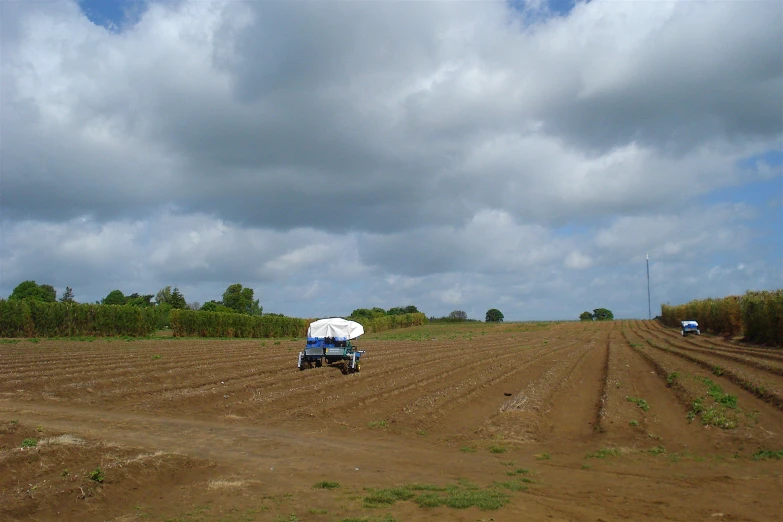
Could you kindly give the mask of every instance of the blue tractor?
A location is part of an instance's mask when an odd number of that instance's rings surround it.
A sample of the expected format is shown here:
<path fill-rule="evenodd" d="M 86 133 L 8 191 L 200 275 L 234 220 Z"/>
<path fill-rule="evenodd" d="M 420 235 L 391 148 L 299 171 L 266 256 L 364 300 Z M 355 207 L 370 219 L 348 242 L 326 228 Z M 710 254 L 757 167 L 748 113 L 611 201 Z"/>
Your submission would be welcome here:
<path fill-rule="evenodd" d="M 684 337 L 691 333 L 695 333 L 696 335 L 700 335 L 699 324 L 695 321 L 690 320 L 688 321 L 681 321 L 682 330 L 681 331 L 681 335 Z"/>
<path fill-rule="evenodd" d="M 343 374 L 359 372 L 361 368 L 361 357 L 365 352 L 357 349 L 352 345 L 351 340 L 355 339 L 364 333 L 363 326 L 356 322 L 340 318 L 330 318 L 312 322 L 309 327 L 305 349 L 298 356 L 298 367 L 300 371 L 322 367 L 324 363 L 330 366 L 339 366 Z"/>

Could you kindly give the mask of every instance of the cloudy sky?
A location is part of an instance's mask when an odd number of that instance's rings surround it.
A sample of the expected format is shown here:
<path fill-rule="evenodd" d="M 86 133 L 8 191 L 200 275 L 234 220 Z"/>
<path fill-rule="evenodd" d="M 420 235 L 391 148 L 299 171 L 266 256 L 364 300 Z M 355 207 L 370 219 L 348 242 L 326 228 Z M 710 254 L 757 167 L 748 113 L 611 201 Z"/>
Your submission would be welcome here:
<path fill-rule="evenodd" d="M 0 3 L 0 187 L 1 191 L 0 295 L 6 296 L 24 279 L 73 289 L 77 301 L 92 302 L 112 291 L 154 293 L 165 285 L 179 286 L 188 301 L 218 300 L 229 283 L 253 287 L 266 311 L 304 317 L 343 315 L 358 307 L 414 305 L 432 317 L 460 309 L 481 320 L 488 308 L 500 308 L 507 320 L 576 319 L 582 311 L 606 306 L 620 317 L 647 317 L 646 252 L 650 255 L 653 316 L 661 304 L 783 287 L 783 8 L 778 0 L 711 2 L 522 0 L 508 1 L 305 1 L 54 0 Z"/>

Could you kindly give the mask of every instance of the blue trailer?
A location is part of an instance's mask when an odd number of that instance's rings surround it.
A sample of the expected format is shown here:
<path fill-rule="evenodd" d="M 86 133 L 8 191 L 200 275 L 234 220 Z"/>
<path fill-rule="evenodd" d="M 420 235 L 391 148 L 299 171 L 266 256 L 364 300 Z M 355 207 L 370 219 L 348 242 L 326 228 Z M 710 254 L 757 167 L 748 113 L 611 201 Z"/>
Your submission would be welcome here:
<path fill-rule="evenodd" d="M 300 371 L 307 369 L 320 368 L 325 364 L 331 366 L 338 366 L 344 374 L 359 372 L 361 368 L 361 358 L 365 351 L 359 350 L 350 342 L 364 333 L 362 325 L 358 323 L 340 318 L 330 318 L 313 322 L 308 329 L 307 341 L 304 350 L 300 352 L 297 365 Z"/>

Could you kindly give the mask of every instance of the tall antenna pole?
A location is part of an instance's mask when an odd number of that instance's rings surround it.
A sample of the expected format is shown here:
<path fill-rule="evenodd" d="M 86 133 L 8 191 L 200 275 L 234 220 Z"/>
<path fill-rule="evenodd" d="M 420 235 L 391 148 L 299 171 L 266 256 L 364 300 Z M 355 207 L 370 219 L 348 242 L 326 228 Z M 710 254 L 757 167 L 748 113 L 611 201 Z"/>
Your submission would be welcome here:
<path fill-rule="evenodd" d="M 647 279 L 648 301 L 648 319 L 651 319 L 651 310 L 650 287 L 650 283 L 649 260 L 649 254 L 647 254 L 646 269 L 647 267 Z"/>

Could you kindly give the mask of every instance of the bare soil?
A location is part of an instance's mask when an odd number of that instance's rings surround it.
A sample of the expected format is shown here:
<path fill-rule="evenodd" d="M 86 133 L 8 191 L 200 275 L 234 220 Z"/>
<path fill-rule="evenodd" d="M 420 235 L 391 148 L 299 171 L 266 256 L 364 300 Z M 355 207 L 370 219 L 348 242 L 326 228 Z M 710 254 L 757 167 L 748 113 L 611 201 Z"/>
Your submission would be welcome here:
<path fill-rule="evenodd" d="M 360 373 L 345 375 L 331 366 L 299 372 L 295 360 L 304 340 L 101 339 L 0 341 L 0 521 L 229 521 L 585 520 L 779 520 L 783 512 L 783 352 L 704 335 L 684 338 L 656 322 L 631 320 L 600 323 L 550 323 L 431 325 L 365 336 L 358 343 L 366 352 Z"/>

